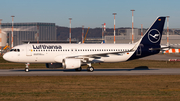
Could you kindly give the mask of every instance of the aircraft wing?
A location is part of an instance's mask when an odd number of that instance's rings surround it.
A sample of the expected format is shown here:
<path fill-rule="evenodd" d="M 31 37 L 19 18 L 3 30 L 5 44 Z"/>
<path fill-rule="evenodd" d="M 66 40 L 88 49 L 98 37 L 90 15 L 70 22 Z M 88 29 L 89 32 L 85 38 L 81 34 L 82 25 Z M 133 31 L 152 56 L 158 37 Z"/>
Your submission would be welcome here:
<path fill-rule="evenodd" d="M 132 50 L 127 51 L 117 52 L 111 52 L 105 53 L 101 53 L 97 54 L 99 53 L 95 54 L 89 54 L 85 55 L 71 56 L 65 58 L 75 58 L 79 59 L 86 58 L 97 58 L 104 57 L 108 57 L 109 54 L 120 55 L 122 53 L 132 52 L 135 50 L 130 49 Z"/>
<path fill-rule="evenodd" d="M 137 48 L 140 42 L 141 41 L 139 41 L 135 43 L 135 46 L 131 49 L 127 51 L 120 51 L 116 52 L 118 51 L 114 52 L 101 53 L 93 54 L 81 55 L 75 56 L 71 56 L 65 58 L 77 58 L 81 59 L 86 58 L 97 58 L 104 57 L 108 57 L 109 54 L 120 55 L 122 53 L 132 52 L 136 51 Z"/>

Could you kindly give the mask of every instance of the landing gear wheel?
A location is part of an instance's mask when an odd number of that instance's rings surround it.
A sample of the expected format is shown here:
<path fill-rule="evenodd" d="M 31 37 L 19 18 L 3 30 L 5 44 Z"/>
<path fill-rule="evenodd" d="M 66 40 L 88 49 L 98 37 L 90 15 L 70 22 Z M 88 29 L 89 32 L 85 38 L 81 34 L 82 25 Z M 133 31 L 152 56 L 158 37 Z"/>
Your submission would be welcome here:
<path fill-rule="evenodd" d="M 92 72 L 94 71 L 94 69 L 91 65 L 91 67 L 89 67 L 88 66 L 87 71 Z"/>
<path fill-rule="evenodd" d="M 29 72 L 29 69 L 27 68 L 25 68 L 25 72 Z"/>
<path fill-rule="evenodd" d="M 26 65 L 25 72 L 29 72 L 29 65 L 31 64 L 27 63 L 24 65 Z"/>
<path fill-rule="evenodd" d="M 83 69 L 80 67 L 78 68 L 76 68 L 75 71 L 81 71 Z"/>

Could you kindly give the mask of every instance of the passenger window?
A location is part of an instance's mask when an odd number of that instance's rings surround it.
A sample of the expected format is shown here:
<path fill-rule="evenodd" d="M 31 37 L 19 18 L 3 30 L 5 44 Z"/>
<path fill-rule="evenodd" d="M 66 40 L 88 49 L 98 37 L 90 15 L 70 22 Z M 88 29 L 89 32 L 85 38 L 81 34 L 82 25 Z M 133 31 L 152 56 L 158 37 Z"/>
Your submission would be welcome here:
<path fill-rule="evenodd" d="M 9 51 L 20 52 L 20 49 L 12 49 Z"/>
<path fill-rule="evenodd" d="M 9 50 L 12 51 L 14 51 L 14 49 Z"/>

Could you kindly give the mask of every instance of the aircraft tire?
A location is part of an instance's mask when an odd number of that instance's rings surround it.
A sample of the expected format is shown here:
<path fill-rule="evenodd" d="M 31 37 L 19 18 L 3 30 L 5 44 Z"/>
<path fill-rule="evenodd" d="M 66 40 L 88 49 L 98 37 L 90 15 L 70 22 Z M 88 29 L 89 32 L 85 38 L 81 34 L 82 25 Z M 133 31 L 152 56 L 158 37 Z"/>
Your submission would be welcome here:
<path fill-rule="evenodd" d="M 29 69 L 27 68 L 25 68 L 25 72 L 29 72 Z"/>
<path fill-rule="evenodd" d="M 89 67 L 88 66 L 87 71 L 92 72 L 94 71 L 94 69 L 91 65 L 91 67 Z"/>

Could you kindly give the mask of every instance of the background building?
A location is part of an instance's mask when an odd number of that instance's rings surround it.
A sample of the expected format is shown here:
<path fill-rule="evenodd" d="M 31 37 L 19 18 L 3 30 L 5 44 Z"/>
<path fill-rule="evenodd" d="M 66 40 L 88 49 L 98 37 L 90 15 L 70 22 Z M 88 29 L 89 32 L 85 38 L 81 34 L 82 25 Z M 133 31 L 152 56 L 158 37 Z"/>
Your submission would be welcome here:
<path fill-rule="evenodd" d="M 132 41 L 132 29 L 124 28 L 126 29 L 118 29 L 118 30 L 116 34 L 116 43 L 131 43 Z M 170 45 L 180 45 L 180 30 L 178 29 L 170 29 L 169 41 Z M 113 43 L 114 39 L 114 37 L 112 33 L 113 32 L 105 32 L 105 39 L 104 37 L 105 43 Z M 134 42 L 137 42 L 141 37 L 141 29 L 134 29 Z M 163 45 L 167 44 L 167 29 L 164 29 L 162 37 L 161 44 L 165 44 Z M 147 30 L 148 29 L 143 29 L 143 35 Z"/>
<path fill-rule="evenodd" d="M 45 41 L 56 40 L 57 35 L 56 32 L 56 28 L 55 23 L 41 23 L 35 22 L 37 23 L 14 23 L 13 34 L 13 42 L 14 46 L 16 46 L 24 43 L 22 42 L 25 41 L 37 41 L 37 40 L 41 41 Z M 12 27 L 12 23 L 2 23 L 2 33 L 7 34 L 7 43 L 8 43 L 10 47 L 11 45 L 11 39 Z"/>

